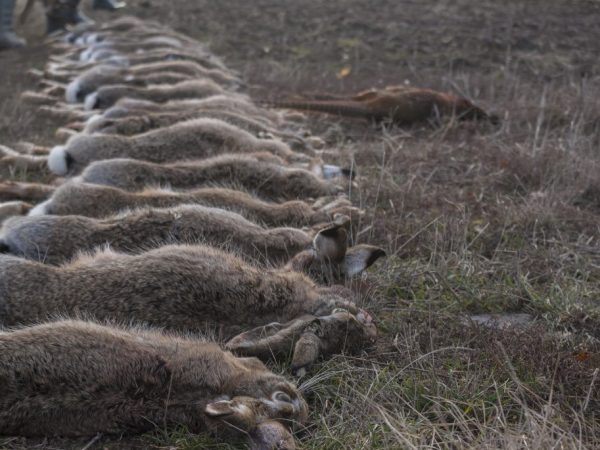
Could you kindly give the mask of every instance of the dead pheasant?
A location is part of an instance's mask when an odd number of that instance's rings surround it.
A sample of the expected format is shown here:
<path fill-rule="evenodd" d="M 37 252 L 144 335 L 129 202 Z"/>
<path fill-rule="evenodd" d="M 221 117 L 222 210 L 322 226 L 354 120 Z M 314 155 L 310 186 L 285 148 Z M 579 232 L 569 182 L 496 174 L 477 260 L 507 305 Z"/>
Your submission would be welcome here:
<path fill-rule="evenodd" d="M 328 95 L 321 95 L 312 99 L 266 102 L 271 107 L 310 111 L 321 112 L 347 117 L 363 118 L 377 122 L 390 121 L 396 124 L 405 125 L 427 120 L 438 115 L 449 115 L 454 114 L 461 119 L 481 119 L 496 122 L 497 118 L 488 114 L 465 98 L 432 90 L 405 86 L 391 86 L 381 90 L 367 90 L 350 97 L 340 97 Z"/>

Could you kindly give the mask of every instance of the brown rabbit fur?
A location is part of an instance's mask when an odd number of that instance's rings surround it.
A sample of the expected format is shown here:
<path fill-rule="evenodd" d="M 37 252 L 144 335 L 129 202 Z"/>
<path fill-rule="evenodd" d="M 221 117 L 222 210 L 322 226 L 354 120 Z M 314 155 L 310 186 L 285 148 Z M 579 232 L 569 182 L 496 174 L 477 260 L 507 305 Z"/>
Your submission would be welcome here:
<path fill-rule="evenodd" d="M 70 50 L 61 55 L 51 55 L 44 71 L 33 71 L 32 75 L 40 79 L 44 78 L 59 81 L 68 81 L 85 71 L 93 68 L 100 64 L 123 68 L 169 61 L 189 61 L 199 65 L 209 70 L 219 70 L 226 74 L 232 73 L 219 58 L 210 53 L 195 50 L 171 48 L 167 47 L 150 50 L 139 54 L 125 54 L 117 52 L 113 49 L 100 49 L 93 51 L 88 51 L 87 60 L 68 59 L 77 55 L 77 51 Z"/>
<path fill-rule="evenodd" d="M 266 202 L 243 191 L 220 188 L 201 188 L 185 191 L 175 191 L 168 189 L 147 189 L 136 192 L 128 192 L 118 188 L 74 181 L 65 183 L 56 189 L 49 200 L 36 206 L 30 214 L 77 215 L 100 218 L 111 216 L 123 210 L 147 207 L 170 207 L 185 204 L 195 204 L 223 208 L 237 213 L 252 221 L 271 226 L 297 226 L 314 225 L 330 221 L 338 214 L 350 216 L 353 220 L 359 217 L 360 211 L 351 205 L 349 201 L 342 197 L 333 198 L 327 197 L 320 198 L 312 205 L 303 201 L 291 201 L 280 203 Z M 11 207 L 12 215 L 22 214 L 31 209 L 31 205 L 22 212 L 17 212 Z M 40 185 L 43 190 L 47 189 L 48 185 Z M 14 190 L 12 185 L 9 189 Z"/>
<path fill-rule="evenodd" d="M 122 22 L 118 28 L 112 27 L 112 21 L 108 24 L 104 24 L 100 27 L 94 26 L 84 30 L 74 30 L 70 33 L 69 42 L 74 42 L 80 45 L 90 45 L 108 42 L 115 41 L 123 42 L 143 39 L 164 38 L 171 38 L 179 41 L 183 44 L 191 44 L 194 50 L 202 49 L 203 51 L 207 51 L 202 43 L 184 34 L 180 33 L 157 22 L 149 21 L 142 21 L 138 19 L 138 25 L 131 22 L 127 25 L 126 29 Z"/>
<path fill-rule="evenodd" d="M 224 89 L 216 83 L 205 78 L 204 80 L 195 80 L 185 81 L 169 86 L 160 86 L 139 87 L 124 85 L 111 85 L 103 86 L 93 93 L 87 96 L 85 100 L 85 107 L 87 110 L 96 109 L 105 109 L 113 105 L 120 99 L 124 97 L 128 97 L 142 99 L 162 103 L 176 99 L 199 98 L 205 98 L 212 95 L 225 94 Z"/>
<path fill-rule="evenodd" d="M 51 87 L 51 92 L 56 95 L 63 96 L 68 103 L 82 103 L 85 99 L 87 95 L 93 92 L 102 85 L 96 86 L 93 84 L 102 80 L 93 79 L 89 80 L 85 78 L 83 87 L 76 79 L 73 84 L 70 83 L 66 85 L 53 81 L 43 80 L 39 82 L 39 86 L 46 86 Z M 152 74 L 150 74 L 142 79 L 129 78 L 127 79 L 118 79 L 111 83 L 104 83 L 105 85 L 124 84 L 135 86 L 168 85 L 191 80 L 195 78 L 188 75 L 177 72 L 162 71 Z M 44 92 L 49 93 L 49 87 Z"/>
<path fill-rule="evenodd" d="M 126 212 L 116 216 L 100 220 L 81 216 L 56 216 L 44 215 L 12 218 L 6 221 L 0 230 L 0 251 L 50 264 L 61 264 L 70 260 L 80 252 L 90 251 L 99 246 L 108 245 L 115 251 L 130 253 L 139 253 L 149 248 L 170 243 L 188 243 L 199 242 L 216 247 L 225 248 L 258 264 L 274 266 L 291 259 L 286 267 L 312 274 L 316 278 L 340 281 L 343 277 L 357 274 L 348 272 L 353 260 L 359 257 L 370 265 L 385 252 L 374 247 L 362 245 L 347 249 L 345 227 L 349 225 L 349 217 L 340 217 L 336 223 L 307 232 L 294 228 L 264 228 L 230 211 L 196 205 L 185 205 L 177 207 L 164 209 L 153 208 Z M 364 269 L 359 260 L 357 266 L 360 271 Z"/>
<path fill-rule="evenodd" d="M 190 337 L 184 337 L 141 328 L 122 328 L 75 320 L 62 320 L 0 333 L 0 434 L 27 436 L 93 436 L 99 433 L 120 435 L 142 433 L 158 426 L 174 427 L 184 425 L 193 433 L 208 431 L 230 438 L 255 431 L 261 423 L 276 419 L 292 422 L 303 422 L 307 415 L 306 403 L 295 386 L 268 370 L 257 358 L 238 358 L 213 343 Z"/>
<path fill-rule="evenodd" d="M 99 65 L 89 69 L 72 78 L 66 88 L 67 95 L 66 100 L 71 103 L 82 102 L 88 94 L 93 92 L 103 85 L 128 84 L 140 86 L 147 86 L 151 84 L 158 84 L 156 76 L 163 73 L 180 75 L 182 78 L 173 82 L 196 78 L 207 78 L 221 85 L 231 85 L 237 81 L 234 77 L 216 69 L 207 69 L 199 64 L 191 61 L 164 61 L 125 68 L 109 65 Z"/>
<path fill-rule="evenodd" d="M 134 321 L 182 331 L 195 331 L 215 326 L 219 335 L 227 339 L 242 330 L 274 322 L 285 322 L 305 314 L 320 316 L 329 314 L 337 307 L 343 308 L 354 314 L 360 312 L 352 302 L 352 292 L 339 286 L 319 287 L 309 278 L 299 272 L 285 270 L 266 270 L 216 248 L 199 245 L 169 245 L 137 255 L 120 254 L 107 250 L 88 256 L 84 255 L 68 264 L 57 267 L 0 253 L 0 323 L 10 326 L 36 323 L 60 314 L 82 314 L 102 320 Z"/>
<path fill-rule="evenodd" d="M 81 61 L 67 60 L 63 57 L 51 56 L 48 68 L 52 73 L 47 74 L 52 78 L 52 74 L 69 75 L 77 74 L 84 70 L 94 67 L 97 63 L 111 63 L 124 64 L 130 66 L 134 66 L 144 64 L 149 64 L 166 61 L 190 61 L 198 64 L 208 69 L 213 69 L 220 70 L 226 73 L 230 72 L 220 59 L 214 55 L 205 51 L 187 48 L 159 48 L 136 54 L 125 54 L 114 52 L 111 53 L 116 57 L 105 59 L 99 58 L 95 61 Z"/>
<path fill-rule="evenodd" d="M 330 182 L 319 177 L 312 172 L 304 169 L 287 167 L 271 161 L 263 157 L 257 158 L 257 154 L 250 155 L 223 155 L 202 160 L 167 164 L 159 164 L 129 159 L 116 159 L 94 162 L 81 173 L 81 178 L 84 182 L 113 186 L 128 190 L 140 190 L 147 186 L 166 185 L 178 189 L 184 189 L 217 184 L 252 191 L 264 198 L 279 200 L 284 199 L 306 199 L 339 194 L 344 190 L 340 185 Z"/>
<path fill-rule="evenodd" d="M 201 118 L 210 118 L 220 120 L 251 133 L 255 137 L 267 135 L 277 136 L 281 138 L 300 139 L 298 135 L 282 132 L 261 122 L 241 113 L 208 108 L 189 111 L 158 113 L 149 112 L 144 114 L 113 119 L 97 116 L 87 122 L 82 131 L 87 134 L 101 133 L 106 134 L 115 134 L 125 136 L 131 136 L 141 134 L 159 128 L 167 127 L 183 121 Z"/>
<path fill-rule="evenodd" d="M 225 247 L 243 256 L 260 261 L 279 263 L 310 247 L 314 235 L 295 228 L 264 228 L 231 211 L 197 205 L 184 205 L 165 209 L 153 208 L 130 211 L 104 219 L 96 219 L 73 215 L 64 216 L 48 215 L 14 217 L 6 221 L 0 230 L 0 246 L 12 254 L 52 264 L 60 264 L 72 259 L 79 251 L 88 251 L 108 243 L 114 251 L 138 253 L 151 246 L 167 243 L 182 243 L 201 242 L 218 247 Z"/>
<path fill-rule="evenodd" d="M 84 48 L 79 48 L 68 45 L 66 46 L 54 45 L 54 61 L 67 61 L 100 62 L 111 55 L 124 55 L 149 51 L 164 51 L 184 49 L 185 48 L 189 50 L 189 47 L 184 46 L 179 39 L 165 36 L 157 36 L 135 41 L 124 41 L 116 42 L 109 40 L 93 43 Z M 61 50 L 62 54 L 57 53 Z M 199 53 L 202 54 L 202 49 Z"/>
<path fill-rule="evenodd" d="M 227 95 L 215 95 L 200 99 L 186 99 L 169 101 L 164 103 L 158 103 L 146 100 L 130 98 L 126 97 L 118 101 L 113 107 L 109 108 L 102 113 L 103 117 L 108 118 L 120 118 L 130 116 L 139 116 L 150 112 L 161 113 L 192 112 L 196 110 L 205 110 L 210 109 L 238 113 L 255 120 L 260 121 L 269 126 L 275 126 L 280 125 L 281 116 L 279 114 L 260 107 L 252 103 L 251 99 L 239 94 L 229 94 Z"/>
<path fill-rule="evenodd" d="M 161 103 L 138 99 L 126 98 L 121 99 L 113 106 L 99 114 L 89 111 L 82 111 L 77 109 L 72 105 L 56 101 L 52 106 L 41 106 L 39 111 L 56 119 L 67 121 L 85 121 L 85 125 L 77 124 L 76 129 L 84 129 L 89 132 L 94 131 L 93 123 L 101 118 L 106 120 L 142 116 L 151 113 L 191 113 L 197 110 L 235 113 L 262 124 L 267 127 L 276 127 L 275 123 L 278 121 L 278 115 L 253 105 L 249 99 L 239 94 L 230 94 L 226 95 L 214 95 L 203 99 L 183 100 Z"/>
<path fill-rule="evenodd" d="M 48 165 L 51 171 L 59 175 L 80 173 L 90 162 L 115 158 L 129 158 L 157 163 L 164 163 L 185 160 L 205 158 L 223 153 L 248 153 L 265 151 L 289 160 L 308 160 L 305 155 L 295 153 L 283 142 L 270 139 L 260 139 L 241 129 L 217 119 L 203 118 L 178 123 L 166 128 L 157 129 L 140 135 L 130 137 L 109 135 L 77 135 L 70 139 L 65 146 L 55 146 L 48 156 Z"/>

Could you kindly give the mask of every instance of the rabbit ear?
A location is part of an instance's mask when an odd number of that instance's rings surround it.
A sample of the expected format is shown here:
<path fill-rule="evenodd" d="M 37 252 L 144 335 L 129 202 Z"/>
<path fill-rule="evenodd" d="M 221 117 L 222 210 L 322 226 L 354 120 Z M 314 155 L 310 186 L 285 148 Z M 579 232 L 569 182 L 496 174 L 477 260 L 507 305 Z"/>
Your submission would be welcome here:
<path fill-rule="evenodd" d="M 320 338 L 315 334 L 311 332 L 304 332 L 296 343 L 294 350 L 291 366 L 292 373 L 298 376 L 302 376 L 306 372 L 306 368 L 313 364 L 318 358 L 321 352 L 320 348 L 321 344 Z"/>
<path fill-rule="evenodd" d="M 275 420 L 268 420 L 257 425 L 256 429 L 251 432 L 250 437 L 251 441 L 250 450 L 278 449 L 279 450 L 293 450 L 297 448 L 292 434 L 286 426 Z"/>
<path fill-rule="evenodd" d="M 384 250 L 378 247 L 364 244 L 360 244 L 350 248 L 345 254 L 342 266 L 343 273 L 348 277 L 354 276 L 360 273 L 369 267 L 378 259 L 387 255 Z"/>
<path fill-rule="evenodd" d="M 239 352 L 240 354 L 251 355 L 255 355 L 258 344 L 262 344 L 275 336 L 286 327 L 286 324 L 282 324 L 278 322 L 274 322 L 264 326 L 260 326 L 248 331 L 239 334 L 232 338 L 227 342 L 226 347 L 229 350 Z"/>
<path fill-rule="evenodd" d="M 289 349 L 292 344 L 289 342 L 292 337 L 285 329 L 286 325 L 278 323 L 273 323 L 266 326 L 256 328 L 247 332 L 242 333 L 234 337 L 226 344 L 226 348 L 237 355 L 244 356 L 252 356 L 264 360 L 272 359 L 276 355 L 286 352 L 286 348 Z"/>
<path fill-rule="evenodd" d="M 260 405 L 264 405 L 264 399 L 249 397 L 237 397 L 230 399 L 216 400 L 207 404 L 204 408 L 204 412 L 208 417 L 217 421 L 222 421 L 222 423 L 239 430 L 247 432 L 256 428 L 257 422 L 260 412 Z"/>
<path fill-rule="evenodd" d="M 347 246 L 347 232 L 345 228 L 345 223 L 340 222 L 319 231 L 313 240 L 313 246 L 319 259 L 328 260 L 335 262 L 341 262 L 346 254 Z"/>
<path fill-rule="evenodd" d="M 208 416 L 213 417 L 221 417 L 234 414 L 236 410 L 232 401 L 230 400 L 220 400 L 214 402 L 208 403 L 205 407 L 204 411 Z"/>
<path fill-rule="evenodd" d="M 226 344 L 226 348 L 237 355 L 248 356 L 254 356 L 263 360 L 272 358 L 276 355 L 286 354 L 290 353 L 295 341 L 305 327 L 309 324 L 313 322 L 316 318 L 307 315 L 298 318 L 284 324 L 278 323 L 274 323 L 256 328 L 247 332 L 242 333 L 234 337 Z"/>

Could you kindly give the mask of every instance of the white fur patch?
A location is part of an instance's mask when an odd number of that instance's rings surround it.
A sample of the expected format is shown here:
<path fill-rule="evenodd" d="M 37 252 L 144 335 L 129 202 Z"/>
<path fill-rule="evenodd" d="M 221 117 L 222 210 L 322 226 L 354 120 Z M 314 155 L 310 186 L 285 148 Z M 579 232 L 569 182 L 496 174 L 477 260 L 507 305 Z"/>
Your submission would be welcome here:
<path fill-rule="evenodd" d="M 84 129 L 84 133 L 91 134 L 96 131 L 97 124 L 103 121 L 104 119 L 103 115 L 99 114 L 94 114 L 86 120 L 86 124 Z"/>
<path fill-rule="evenodd" d="M 86 126 L 90 126 L 103 119 L 103 115 L 101 114 L 92 114 L 86 121 Z"/>
<path fill-rule="evenodd" d="M 324 164 L 322 167 L 322 175 L 324 179 L 330 179 L 340 177 L 342 174 L 341 168 L 338 166 L 334 165 Z"/>
<path fill-rule="evenodd" d="M 94 50 L 90 53 L 89 62 L 94 62 L 103 61 L 115 55 L 116 52 L 111 48 L 107 47 L 98 48 L 94 49 L 94 47 L 89 47 Z"/>
<path fill-rule="evenodd" d="M 95 92 L 87 95 L 85 99 L 84 105 L 84 109 L 89 111 L 95 109 L 97 98 L 97 93 Z"/>
<path fill-rule="evenodd" d="M 58 175 L 66 175 L 68 171 L 67 160 L 67 155 L 64 146 L 55 146 L 51 151 L 48 158 L 48 166 L 50 170 L 54 173 Z"/>
<path fill-rule="evenodd" d="M 95 50 L 91 47 L 81 52 L 79 57 L 80 61 L 85 62 L 89 61 L 94 51 Z"/>
<path fill-rule="evenodd" d="M 33 208 L 29 211 L 28 216 L 33 216 L 46 215 L 47 213 L 47 206 L 50 202 L 50 200 L 43 201 L 45 202 L 40 203 Z"/>
<path fill-rule="evenodd" d="M 85 44 L 88 45 L 90 45 L 99 42 L 98 34 L 96 33 L 89 33 L 85 38 Z"/>
<path fill-rule="evenodd" d="M 108 58 L 103 63 L 108 64 L 119 67 L 129 67 L 129 60 L 126 56 L 122 55 L 113 55 Z"/>
<path fill-rule="evenodd" d="M 77 97 L 79 93 L 80 88 L 80 84 L 78 79 L 76 78 L 68 84 L 66 89 L 65 90 L 65 98 L 67 103 L 78 103 L 78 101 Z"/>

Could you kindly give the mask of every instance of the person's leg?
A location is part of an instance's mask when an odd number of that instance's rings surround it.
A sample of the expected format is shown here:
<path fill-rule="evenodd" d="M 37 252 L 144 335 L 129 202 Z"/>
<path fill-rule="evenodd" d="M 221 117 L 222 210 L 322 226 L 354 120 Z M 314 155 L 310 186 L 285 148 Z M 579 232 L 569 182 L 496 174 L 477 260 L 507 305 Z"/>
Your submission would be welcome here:
<path fill-rule="evenodd" d="M 47 12 L 47 32 L 51 33 L 55 31 L 65 29 L 67 25 L 74 25 L 83 22 L 90 22 L 91 20 L 84 16 L 79 7 L 80 0 L 55 0 Z"/>
<path fill-rule="evenodd" d="M 116 0 L 93 0 L 93 9 L 102 9 L 112 11 L 123 8 L 127 5 L 124 1 Z"/>
<path fill-rule="evenodd" d="M 20 48 L 26 45 L 25 40 L 20 38 L 14 33 L 13 24 L 13 17 L 15 2 L 17 0 L 0 0 L 0 49 Z"/>

